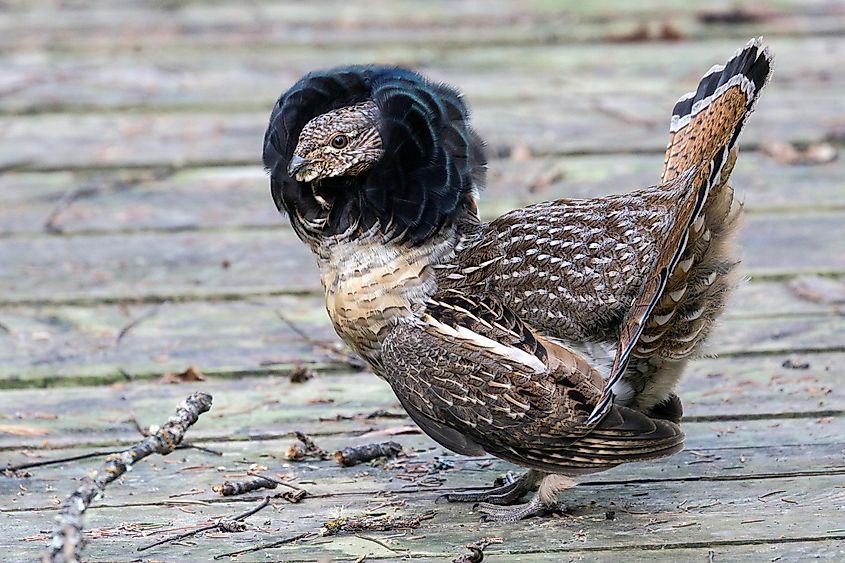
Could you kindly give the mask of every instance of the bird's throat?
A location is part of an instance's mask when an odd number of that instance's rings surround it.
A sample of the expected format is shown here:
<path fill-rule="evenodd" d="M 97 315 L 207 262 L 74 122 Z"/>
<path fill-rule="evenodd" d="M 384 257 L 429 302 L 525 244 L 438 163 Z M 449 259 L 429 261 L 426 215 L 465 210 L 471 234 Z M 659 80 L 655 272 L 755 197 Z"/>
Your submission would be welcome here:
<path fill-rule="evenodd" d="M 445 255 L 451 255 L 453 242 L 439 237 L 435 241 L 412 248 L 373 239 L 351 240 L 333 243 L 320 258 L 321 279 L 325 290 L 326 307 L 336 331 L 341 338 L 372 365 L 378 365 L 382 335 L 395 319 L 413 315 L 424 307 L 424 303 L 436 290 L 436 276 L 431 266 L 441 261 Z"/>

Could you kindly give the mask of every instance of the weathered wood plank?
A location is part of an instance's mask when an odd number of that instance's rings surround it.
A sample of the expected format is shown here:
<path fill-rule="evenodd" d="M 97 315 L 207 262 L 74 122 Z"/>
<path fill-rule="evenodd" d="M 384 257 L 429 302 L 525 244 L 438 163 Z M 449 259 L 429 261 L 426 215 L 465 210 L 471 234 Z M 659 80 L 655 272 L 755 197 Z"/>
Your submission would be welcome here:
<path fill-rule="evenodd" d="M 59 17 L 55 6 L 22 5 L 6 6 L 0 20 L 4 48 L 36 47 L 44 49 L 93 48 L 114 50 L 150 42 L 171 47 L 189 45 L 236 45 L 285 46 L 311 43 L 354 45 L 391 42 L 400 44 L 436 42 L 453 46 L 503 43 L 514 44 L 605 40 L 630 36 L 644 24 L 669 23 L 671 30 L 685 38 L 721 36 L 820 34 L 841 31 L 843 13 L 834 2 L 779 2 L 762 10 L 756 2 L 675 2 L 642 6 L 623 2 L 602 2 L 599 6 L 549 3 L 487 2 L 483 8 L 478 3 L 440 1 L 423 6 L 408 0 L 401 2 L 376 1 L 363 10 L 343 2 L 330 2 L 325 5 L 256 3 L 235 7 L 218 5 L 161 5 L 101 6 L 60 6 Z M 730 12 L 741 8 L 751 15 L 751 20 L 722 25 L 707 23 L 702 16 L 711 12 Z"/>
<path fill-rule="evenodd" d="M 221 483 L 225 474 L 243 472 L 252 462 L 285 473 L 298 481 L 310 482 L 306 487 L 311 495 L 317 497 L 336 497 L 335 502 L 342 503 L 348 495 L 388 492 L 412 495 L 427 490 L 449 491 L 484 488 L 507 471 L 519 471 L 516 466 L 490 456 L 463 457 L 444 450 L 422 434 L 390 437 L 403 447 L 403 458 L 397 463 L 383 461 L 359 466 L 353 469 L 340 467 L 333 461 L 310 460 L 293 464 L 284 458 L 284 453 L 295 440 L 289 439 L 215 443 L 209 446 L 222 455 L 218 456 L 197 450 L 183 450 L 166 463 L 147 463 L 134 469 L 132 477 L 113 489 L 100 506 L 133 506 L 162 504 L 187 489 L 201 489 L 195 499 L 212 502 L 222 500 L 212 492 L 212 486 Z M 670 458 L 649 463 L 627 464 L 580 479 L 582 486 L 678 482 L 703 482 L 720 483 L 728 490 L 738 481 L 816 475 L 845 474 L 844 443 L 736 446 L 715 437 L 713 429 L 699 423 L 687 423 L 691 433 L 686 450 Z M 49 510 L 55 506 L 52 496 L 56 489 L 71 489 L 76 476 L 95 470 L 102 462 L 102 456 L 21 470 L 19 475 L 0 480 L 0 504 L 12 510 Z M 8 452 L 5 462 L 13 465 L 28 464 L 77 456 L 91 451 L 85 448 Z M 371 443 L 374 438 L 338 435 L 317 437 L 318 444 L 330 453 L 349 446 Z M 142 491 L 155 488 L 155 498 L 146 497 Z M 751 435 L 763 432 L 763 428 L 749 428 Z M 20 484 L 25 485 L 28 494 L 20 496 Z M 414 468 L 427 468 L 415 475 Z M 834 422 L 842 428 L 843 421 Z"/>
<path fill-rule="evenodd" d="M 307 248 L 298 241 L 288 228 L 241 231 L 121 234 L 104 236 L 41 237 L 7 238 L 0 245 L 0 262 L 5 266 L 0 272 L 0 302 L 5 304 L 27 302 L 72 302 L 76 301 L 190 298 L 310 292 L 319 291 L 315 264 Z M 743 273 L 759 277 L 786 276 L 817 272 L 839 274 L 845 272 L 845 221 L 842 214 L 808 212 L 799 214 L 749 215 L 739 236 Z"/>
<path fill-rule="evenodd" d="M 152 419 L 162 404 L 175 403 L 190 390 L 197 389 L 211 393 L 216 398 L 215 409 L 191 434 L 198 439 L 220 439 L 283 434 L 296 429 L 324 433 L 338 431 L 338 425 L 331 422 L 337 415 L 365 417 L 368 413 L 387 408 L 402 413 L 389 386 L 373 375 L 364 372 L 359 374 L 321 375 L 303 384 L 292 384 L 287 377 L 269 376 L 189 382 L 179 385 L 162 385 L 139 383 L 116 384 L 112 387 L 70 387 L 55 391 L 36 389 L 5 390 L 0 396 L 0 412 L 5 413 L 7 432 L 0 435 L 0 449 L 8 450 L 27 447 L 65 447 L 69 444 L 105 444 L 134 439 L 137 431 L 128 419 L 127 405 L 142 420 Z M 704 359 L 691 363 L 681 386 L 687 416 L 692 420 L 761 420 L 767 417 L 801 416 L 813 420 L 845 411 L 843 395 L 837 382 L 842 376 L 842 353 L 825 354 L 786 354 L 767 357 Z M 391 422 L 361 418 L 358 429 Z M 786 443 L 805 443 L 799 434 Z M 726 428 L 734 424 L 714 422 L 712 426 Z"/>
<path fill-rule="evenodd" d="M 0 99 L 0 113 L 43 113 L 49 111 L 96 111 L 126 109 L 206 109 L 218 111 L 267 110 L 281 91 L 307 72 L 319 68 L 371 61 L 417 67 L 436 79 L 454 83 L 465 92 L 471 105 L 478 110 L 495 101 L 520 106 L 535 100 L 548 100 L 561 108 L 587 108 L 617 115 L 617 125 L 649 124 L 652 120 L 664 131 L 672 104 L 679 95 L 691 89 L 709 65 L 722 61 L 745 40 L 745 36 L 727 40 L 674 43 L 669 49 L 662 43 L 514 46 L 475 45 L 461 50 L 429 38 L 427 47 L 404 43 L 353 47 L 347 44 L 337 46 L 247 47 L 235 45 L 222 49 L 209 46 L 131 50 L 123 54 L 109 50 L 84 53 L 63 50 L 47 55 L 10 57 L 0 73 L 3 95 Z M 812 97 L 835 92 L 844 80 L 828 71 L 838 63 L 844 47 L 841 38 L 767 38 L 778 56 L 777 77 L 765 96 L 804 96 L 802 104 L 810 108 Z M 651 108 L 646 116 L 635 114 L 643 107 Z"/>
<path fill-rule="evenodd" d="M 162 166 L 177 167 L 213 164 L 252 164 L 259 161 L 268 111 L 222 113 L 193 111 L 175 114 L 127 112 L 118 114 L 53 114 L 0 117 L 0 168 L 27 170 L 62 170 L 68 168 L 108 168 Z M 594 96 L 579 95 L 577 100 L 555 99 L 493 102 L 477 106 L 474 113 L 475 127 L 497 153 L 507 153 L 520 146 L 535 154 L 576 154 L 594 152 L 660 151 L 665 148 L 667 115 L 673 100 L 696 83 L 692 79 L 685 88 L 650 99 L 639 93 L 623 93 L 613 96 L 613 111 L 597 108 Z M 788 92 L 773 90 L 762 100 L 752 126 L 742 136 L 746 147 L 770 139 L 802 141 L 823 139 L 835 127 L 837 116 L 845 115 L 845 100 L 834 91 Z M 802 119 L 796 122 L 792 109 L 802 107 Z M 46 137 L 50 139 L 50 151 L 44 150 Z"/>
<path fill-rule="evenodd" d="M 491 552 L 509 553 L 556 552 L 563 554 L 585 550 L 639 547 L 656 549 L 666 545 L 677 548 L 749 542 L 764 543 L 815 538 L 835 540 L 845 536 L 833 523 L 841 520 L 841 475 L 823 475 L 740 481 L 726 496 L 714 490 L 711 482 L 674 482 L 639 484 L 618 484 L 577 487 L 565 493 L 571 515 L 564 517 L 565 531 L 556 518 L 507 525 L 478 522 L 478 515 L 462 505 L 432 505 L 437 491 L 406 496 L 411 506 L 387 511 L 407 515 L 422 512 L 425 506 L 437 508 L 434 519 L 424 523 L 415 533 L 395 538 L 393 549 L 407 549 L 420 556 L 460 553 L 469 537 L 502 536 L 503 543 L 490 548 Z M 125 528 L 122 532 L 119 524 L 164 524 L 172 529 L 244 510 L 245 502 L 189 503 L 182 497 L 162 506 L 136 506 L 128 516 L 124 507 L 100 506 L 87 512 L 88 529 L 110 528 L 107 541 L 92 541 L 87 550 L 90 557 L 110 560 L 152 540 Z M 263 534 L 252 530 L 220 540 L 198 539 L 197 545 L 172 545 L 157 552 L 185 559 L 223 552 L 298 533 L 316 531 L 326 520 L 338 516 L 337 501 L 330 496 L 327 503 L 315 498 L 277 510 L 265 510 L 261 515 Z M 6 513 L 4 542 L 13 537 L 18 540 L 9 546 L 16 558 L 31 558 L 43 544 L 19 540 L 45 526 L 40 523 L 51 518 L 54 510 Z M 269 552 L 271 557 L 310 558 L 326 553 L 347 559 L 359 555 L 365 542 L 343 536 L 325 542 L 286 547 Z M 355 515 L 398 497 L 374 497 L 369 492 L 344 499 L 343 515 Z M 605 512 L 615 510 L 616 519 L 607 522 Z M 264 560 L 267 554 L 259 553 L 246 560 Z M 774 491 L 783 492 L 765 498 Z"/>
<path fill-rule="evenodd" d="M 341 346 L 327 319 L 322 299 L 314 297 L 305 298 L 283 297 L 270 299 L 217 303 L 202 302 L 182 304 L 165 303 L 160 305 L 79 307 L 34 309 L 7 309 L 0 311 L 0 318 L 8 331 L 0 339 L 0 379 L 8 386 L 36 386 L 59 382 L 92 384 L 127 380 L 134 377 L 147 378 L 169 371 L 181 371 L 191 364 L 216 375 L 285 372 L 297 365 L 312 367 L 337 366 L 330 354 L 307 343 L 280 318 L 279 313 L 314 338 L 329 339 L 333 345 Z"/>
<path fill-rule="evenodd" d="M 96 173 L 75 172 L 11 173 L 0 176 L 0 234 L 50 232 L 87 233 L 108 231 L 209 229 L 225 227 L 286 227 L 287 221 L 280 217 L 270 199 L 266 173 L 257 166 L 193 168 L 170 173 L 152 170 Z M 537 158 L 525 160 L 495 159 L 489 164 L 488 183 L 480 201 L 481 214 L 487 218 L 535 202 L 566 197 L 595 197 L 655 184 L 662 162 L 662 156 L 655 154 L 616 154 Z M 750 214 L 816 209 L 845 210 L 845 158 L 824 166 L 810 167 L 779 164 L 761 153 L 744 152 L 738 162 L 731 179 Z"/>
<path fill-rule="evenodd" d="M 332 329 L 321 297 L 279 297 L 219 302 L 196 302 L 126 305 L 15 307 L 0 308 L 0 321 L 5 329 L 0 335 L 0 388 L 31 387 L 118 382 L 131 378 L 154 378 L 166 371 L 180 371 L 191 364 L 214 376 L 233 376 L 254 373 L 284 373 L 297 364 L 322 369 L 339 366 L 337 356 L 303 342 L 278 315 L 294 323 L 312 337 L 323 339 L 342 350 L 343 346 Z M 782 281 L 742 285 L 728 309 L 729 313 L 711 341 L 710 352 L 724 355 L 763 354 L 783 354 L 841 349 L 842 323 L 838 308 L 798 298 Z"/>

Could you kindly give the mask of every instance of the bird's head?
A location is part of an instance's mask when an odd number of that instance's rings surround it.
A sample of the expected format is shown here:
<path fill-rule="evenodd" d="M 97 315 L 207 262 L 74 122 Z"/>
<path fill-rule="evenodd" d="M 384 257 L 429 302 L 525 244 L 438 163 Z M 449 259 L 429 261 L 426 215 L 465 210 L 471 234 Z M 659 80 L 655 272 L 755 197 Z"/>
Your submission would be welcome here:
<path fill-rule="evenodd" d="M 345 233 L 379 232 L 382 236 L 410 244 L 419 244 L 468 213 L 474 213 L 473 194 L 483 186 L 486 162 L 481 141 L 468 125 L 468 112 L 459 93 L 446 86 L 430 82 L 412 71 L 394 67 L 356 66 L 309 73 L 280 97 L 273 110 L 264 143 L 264 163 L 271 175 L 271 192 L 279 209 L 287 211 L 299 236 L 310 240 Z"/>
<path fill-rule="evenodd" d="M 374 166 L 381 158 L 384 152 L 381 136 L 378 130 L 378 109 L 373 101 L 367 101 L 330 111 L 313 118 L 304 126 L 298 137 L 296 146 L 287 166 L 287 173 L 299 182 L 318 182 L 326 178 L 359 175 Z"/>

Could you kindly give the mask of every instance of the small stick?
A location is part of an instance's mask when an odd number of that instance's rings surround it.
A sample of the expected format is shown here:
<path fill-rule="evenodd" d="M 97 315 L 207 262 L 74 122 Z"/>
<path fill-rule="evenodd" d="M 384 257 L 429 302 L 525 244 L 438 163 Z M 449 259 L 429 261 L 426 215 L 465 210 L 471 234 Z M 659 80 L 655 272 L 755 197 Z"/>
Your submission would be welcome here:
<path fill-rule="evenodd" d="M 205 447 L 196 445 L 191 443 L 184 443 L 177 446 L 177 449 L 194 449 L 220 457 L 223 457 L 223 452 Z M 144 429 L 134 415 L 129 420 L 133 425 L 140 435 L 145 437 L 150 435 L 149 429 Z"/>
<path fill-rule="evenodd" d="M 328 459 L 329 455 L 325 449 L 319 447 L 309 435 L 297 431 L 294 433 L 299 443 L 295 443 L 288 447 L 285 456 L 289 461 L 300 461 L 308 457 L 316 457 L 320 459 Z"/>
<path fill-rule="evenodd" d="M 419 527 L 421 522 L 434 518 L 435 512 L 427 512 L 421 515 L 412 517 L 395 517 L 391 516 L 375 517 L 353 518 L 339 518 L 327 521 L 320 531 L 320 536 L 330 536 L 345 532 L 353 533 L 371 531 L 381 531 L 411 529 Z"/>
<path fill-rule="evenodd" d="M 269 505 L 270 501 L 270 497 L 266 497 L 260 504 L 253 508 L 230 519 L 221 518 L 218 522 L 175 536 L 168 537 L 149 545 L 137 548 L 137 551 L 144 551 L 163 544 L 181 540 L 206 531 L 217 529 L 227 532 L 234 531 L 244 531 L 230 524 L 234 522 L 240 522 L 253 515 Z"/>
<path fill-rule="evenodd" d="M 380 546 L 394 553 L 401 553 L 400 551 L 393 548 L 377 538 L 372 537 L 358 534 L 354 537 L 375 543 Z"/>
<path fill-rule="evenodd" d="M 116 454 L 121 452 L 118 450 L 114 450 L 110 451 L 97 451 L 71 456 L 16 465 L 14 466 L 6 466 L 5 471 L 15 472 L 21 470 L 45 466 L 80 460 Z"/>
<path fill-rule="evenodd" d="M 238 495 L 264 488 L 273 489 L 277 488 L 277 483 L 260 476 L 252 479 L 241 481 L 226 481 L 221 485 L 213 485 L 212 490 L 223 496 L 231 496 Z"/>
<path fill-rule="evenodd" d="M 402 446 L 396 442 L 391 441 L 387 442 L 367 444 L 359 446 L 349 447 L 345 448 L 334 453 L 334 458 L 337 463 L 342 466 L 352 466 L 363 463 L 382 457 L 386 457 L 390 458 L 395 457 L 402 451 Z"/>
<path fill-rule="evenodd" d="M 502 543 L 503 538 L 499 537 L 493 538 L 486 538 L 472 544 L 467 545 L 466 548 L 470 550 L 471 554 L 462 554 L 452 560 L 452 563 L 481 563 L 484 559 L 484 551 L 490 544 L 497 543 Z"/>
<path fill-rule="evenodd" d="M 183 438 L 187 429 L 197 421 L 200 415 L 211 408 L 212 396 L 197 392 L 192 394 L 180 404 L 175 414 L 154 434 L 149 436 L 121 453 L 109 455 L 99 471 L 85 477 L 77 490 L 66 499 L 57 517 L 57 522 L 48 552 L 42 559 L 47 562 L 60 563 L 80 561 L 83 544 L 82 527 L 82 516 L 94 499 L 104 493 L 106 486 L 124 474 L 132 465 L 154 453 L 166 455 L 174 451 Z"/>
<path fill-rule="evenodd" d="M 270 477 L 259 474 L 254 472 L 248 471 L 247 474 L 253 476 L 262 478 L 273 482 L 274 483 L 299 491 L 304 489 L 302 488 L 287 482 Z"/>
<path fill-rule="evenodd" d="M 452 560 L 452 563 L 481 563 L 484 559 L 484 554 L 483 550 L 478 546 L 472 544 L 465 546 L 472 552 L 469 554 L 464 554 L 460 555 Z"/>
<path fill-rule="evenodd" d="M 236 557 L 244 554 L 277 547 L 303 539 L 311 539 L 319 535 L 312 532 L 307 532 L 273 542 L 264 544 L 241 550 L 217 555 L 215 555 L 212 559 L 217 560 L 227 557 Z"/>
<path fill-rule="evenodd" d="M 282 493 L 278 493 L 275 497 L 280 497 L 285 500 L 292 504 L 296 504 L 298 503 L 307 496 L 307 492 L 302 489 L 295 491 L 286 491 Z"/>
<path fill-rule="evenodd" d="M 110 450 L 108 451 L 97 451 L 81 454 L 22 464 L 11 466 L 6 466 L 2 471 L 9 471 L 13 473 L 20 470 L 35 468 L 98 457 L 119 454 L 123 450 Z M 223 456 L 222 452 L 193 444 L 181 444 L 175 448 L 181 450 L 186 449 L 193 449 L 217 456 Z"/>

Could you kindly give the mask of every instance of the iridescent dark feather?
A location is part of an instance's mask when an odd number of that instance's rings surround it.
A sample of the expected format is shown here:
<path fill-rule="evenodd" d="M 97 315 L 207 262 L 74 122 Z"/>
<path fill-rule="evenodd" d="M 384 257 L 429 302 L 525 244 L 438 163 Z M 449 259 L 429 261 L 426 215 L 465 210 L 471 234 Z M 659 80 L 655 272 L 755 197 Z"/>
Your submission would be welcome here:
<path fill-rule="evenodd" d="M 363 231 L 379 222 L 382 231 L 413 245 L 421 243 L 459 215 L 459 211 L 471 201 L 471 192 L 483 188 L 486 160 L 481 141 L 468 124 L 468 111 L 459 94 L 448 86 L 429 82 L 418 74 L 402 68 L 375 66 L 352 66 L 308 74 L 279 98 L 272 113 L 264 141 L 264 163 L 271 176 L 271 191 L 278 209 L 294 210 L 307 221 L 316 221 L 326 211 L 315 198 L 310 185 L 291 178 L 286 169 L 304 125 L 314 117 L 332 110 L 369 100 L 377 105 L 380 118 L 378 125 L 385 151 L 384 157 L 371 169 L 359 175 L 324 179 L 321 186 L 332 194 L 334 201 L 321 235 L 330 236 L 343 232 L 356 222 Z"/>

